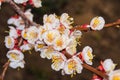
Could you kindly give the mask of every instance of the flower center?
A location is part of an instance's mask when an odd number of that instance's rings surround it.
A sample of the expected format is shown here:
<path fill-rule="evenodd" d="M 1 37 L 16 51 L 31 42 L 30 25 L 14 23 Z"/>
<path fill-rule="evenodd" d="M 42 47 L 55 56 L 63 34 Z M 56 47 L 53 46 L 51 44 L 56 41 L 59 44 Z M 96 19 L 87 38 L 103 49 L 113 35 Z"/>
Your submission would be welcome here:
<path fill-rule="evenodd" d="M 94 21 L 93 27 L 96 28 L 99 23 L 100 23 L 100 21 L 97 17 Z"/>
<path fill-rule="evenodd" d="M 49 17 L 46 19 L 46 23 L 52 23 L 51 19 Z"/>
<path fill-rule="evenodd" d="M 37 38 L 38 34 L 35 32 L 31 31 L 29 35 L 30 39 L 32 39 Z"/>
<path fill-rule="evenodd" d="M 90 61 L 92 62 L 93 56 L 90 50 L 88 50 L 87 53 L 88 56 Z"/>
<path fill-rule="evenodd" d="M 47 35 L 47 39 L 50 43 L 51 42 L 53 41 L 53 37 L 52 33 L 48 33 Z"/>
<path fill-rule="evenodd" d="M 76 66 L 76 62 L 72 60 L 68 63 L 68 69 L 71 70 L 75 70 Z"/>
<path fill-rule="evenodd" d="M 12 41 L 11 38 L 8 38 L 8 45 L 11 45 Z"/>
<path fill-rule="evenodd" d="M 39 44 L 38 43 L 37 48 L 43 48 L 44 46 L 44 44 Z"/>
<path fill-rule="evenodd" d="M 120 75 L 115 75 L 112 80 L 120 80 Z"/>
<path fill-rule="evenodd" d="M 58 46 L 62 47 L 63 43 L 63 41 L 59 39 L 59 40 L 56 41 L 57 46 Z"/>
<path fill-rule="evenodd" d="M 18 55 L 14 53 L 12 53 L 11 52 L 10 57 L 16 60 L 18 60 Z"/>

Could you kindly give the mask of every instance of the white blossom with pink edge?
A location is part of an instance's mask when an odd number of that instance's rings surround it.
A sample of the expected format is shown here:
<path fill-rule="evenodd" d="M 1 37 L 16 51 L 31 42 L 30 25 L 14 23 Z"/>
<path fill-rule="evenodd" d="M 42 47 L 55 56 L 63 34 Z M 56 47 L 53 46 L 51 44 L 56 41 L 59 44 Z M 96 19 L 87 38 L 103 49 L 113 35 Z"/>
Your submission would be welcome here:
<path fill-rule="evenodd" d="M 93 63 L 92 64 L 93 56 L 92 51 L 93 53 L 93 51 L 91 47 L 89 46 L 85 46 L 87 47 L 84 47 L 81 54 L 83 59 L 87 64 L 92 65 Z"/>
<path fill-rule="evenodd" d="M 120 69 L 116 70 L 115 70 L 111 72 L 108 74 L 109 78 L 109 80 L 120 80 Z"/>
<path fill-rule="evenodd" d="M 11 50 L 7 52 L 7 56 L 11 62 L 18 62 L 24 59 L 24 56 L 22 52 L 18 50 Z"/>
<path fill-rule="evenodd" d="M 55 51 L 56 52 L 52 53 L 52 65 L 51 66 L 53 70 L 58 71 L 64 68 L 65 63 L 67 59 L 66 59 L 65 55 L 59 52 Z"/>
<path fill-rule="evenodd" d="M 105 72 L 109 73 L 115 69 L 116 65 L 116 63 L 115 65 L 111 59 L 107 59 L 102 63 L 103 69 L 104 67 Z"/>
<path fill-rule="evenodd" d="M 91 29 L 94 30 L 102 30 L 105 24 L 105 21 L 103 17 L 95 17 L 91 20 L 90 25 Z"/>
<path fill-rule="evenodd" d="M 24 68 L 25 61 L 23 60 L 22 60 L 18 62 L 10 62 L 9 66 L 14 69 L 18 68 L 21 67 L 19 68 Z"/>
<path fill-rule="evenodd" d="M 74 75 L 76 75 L 76 73 L 81 73 L 83 68 L 82 63 L 82 62 L 78 57 L 74 56 L 73 57 L 67 60 L 66 62 L 63 70 L 65 74 L 71 75 L 71 77 Z"/>
<path fill-rule="evenodd" d="M 22 44 L 24 45 L 20 46 L 20 50 L 24 51 L 22 52 L 29 50 L 31 50 L 34 46 L 33 45 L 28 43 L 29 44 Z"/>
<path fill-rule="evenodd" d="M 60 23 L 67 28 L 70 29 L 72 28 L 71 24 L 73 23 L 73 18 L 70 17 L 67 13 L 63 13 L 60 17 Z"/>
<path fill-rule="evenodd" d="M 36 8 L 42 7 L 42 1 L 40 0 L 32 0 L 33 4 Z"/>
<path fill-rule="evenodd" d="M 35 51 L 40 51 L 46 47 L 44 42 L 40 41 L 37 41 L 35 45 L 34 44 Z"/>
<path fill-rule="evenodd" d="M 53 45 L 56 38 L 57 37 L 61 36 L 60 35 L 59 31 L 57 30 L 48 30 L 50 31 L 46 31 L 43 36 L 44 42 L 48 45 Z"/>
<path fill-rule="evenodd" d="M 43 20 L 44 25 L 45 25 L 53 29 L 54 28 L 58 27 L 60 25 L 59 20 L 55 14 L 51 14 L 49 15 L 44 15 Z"/>
<path fill-rule="evenodd" d="M 10 30 L 9 35 L 10 36 L 16 39 L 17 37 L 18 39 L 18 34 L 16 29 L 12 26 L 9 26 Z"/>
<path fill-rule="evenodd" d="M 36 26 L 32 26 L 28 28 L 27 29 L 22 31 L 22 34 L 23 38 L 24 38 L 29 42 L 27 43 L 34 44 L 36 43 L 34 42 L 38 40 L 39 31 L 38 33 L 38 28 L 34 27 Z"/>
<path fill-rule="evenodd" d="M 54 49 L 60 51 L 66 48 L 69 42 L 70 41 L 68 36 L 64 35 L 60 35 L 62 36 L 56 36 L 56 39 L 54 40 L 53 47 Z"/>
<path fill-rule="evenodd" d="M 76 46 L 77 48 L 77 42 L 75 38 L 74 37 L 70 38 L 70 39 L 69 43 L 66 48 L 66 52 L 71 55 L 74 55 L 77 51 Z"/>
<path fill-rule="evenodd" d="M 5 39 L 4 43 L 5 41 L 5 46 L 8 48 L 12 49 L 14 46 L 15 45 L 14 38 L 10 36 L 6 36 Z"/>
<path fill-rule="evenodd" d="M 52 58 L 52 54 L 53 54 L 55 50 L 51 47 L 47 46 L 46 48 L 41 49 L 41 53 L 40 54 L 41 58 L 45 58 L 50 59 Z"/>

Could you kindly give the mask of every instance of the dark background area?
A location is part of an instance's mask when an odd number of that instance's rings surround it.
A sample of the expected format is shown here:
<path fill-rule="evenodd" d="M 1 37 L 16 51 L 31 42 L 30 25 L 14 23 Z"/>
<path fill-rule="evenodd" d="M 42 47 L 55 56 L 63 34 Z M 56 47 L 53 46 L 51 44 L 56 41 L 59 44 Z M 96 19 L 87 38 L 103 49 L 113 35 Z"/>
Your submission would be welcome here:
<path fill-rule="evenodd" d="M 38 9 L 32 8 L 32 13 L 35 15 L 34 20 L 35 21 L 38 23 L 42 24 L 42 19 L 44 14 L 48 14 L 55 13 L 58 15 L 60 15 L 65 12 L 66 13 L 67 13 L 72 17 L 74 18 L 74 25 L 81 24 L 89 23 L 92 18 L 96 16 L 103 16 L 105 19 L 106 23 L 109 23 L 114 21 L 120 18 L 120 0 L 43 0 L 43 7 Z M 25 62 L 26 60 L 25 68 L 18 71 L 11 68 L 9 68 L 5 77 L 5 80 L 90 80 L 92 76 L 92 73 L 89 71 L 85 69 L 83 70 L 82 74 L 78 74 L 72 78 L 71 77 L 66 75 L 64 76 L 61 75 L 61 72 L 57 72 L 51 69 L 51 61 L 46 59 L 41 59 L 39 55 L 39 52 L 37 53 L 33 51 L 32 52 L 31 56 L 29 53 L 25 53 Z M 78 51 L 81 51 L 83 47 L 87 45 L 91 46 L 94 50 L 93 54 L 95 55 L 94 60 L 94 65 L 92 66 L 96 67 L 98 66 L 100 61 L 108 58 L 112 58 L 114 62 L 118 64 L 116 69 L 120 68 L 120 27 L 119 29 L 115 27 L 110 27 L 112 28 L 106 28 L 101 31 L 85 32 L 83 32 L 83 35 L 81 40 L 82 44 L 79 48 L 78 46 Z M 6 4 L 4 4 L 3 3 L 2 8 L 0 11 L 0 72 L 2 72 L 2 68 L 3 64 L 7 61 L 6 54 L 8 50 L 5 46 L 4 43 L 4 37 L 9 34 L 4 32 L 9 30 L 7 23 L 8 18 L 9 18 L 15 14 L 14 10 L 12 9 L 10 5 Z M 28 8 L 30 7 L 26 7 L 26 9 Z"/>

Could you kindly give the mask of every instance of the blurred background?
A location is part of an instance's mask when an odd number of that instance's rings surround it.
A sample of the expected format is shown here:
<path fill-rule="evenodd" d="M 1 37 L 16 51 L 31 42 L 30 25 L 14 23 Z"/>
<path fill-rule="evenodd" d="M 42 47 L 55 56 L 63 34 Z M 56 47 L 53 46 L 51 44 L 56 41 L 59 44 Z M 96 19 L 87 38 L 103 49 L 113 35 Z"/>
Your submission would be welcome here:
<path fill-rule="evenodd" d="M 43 7 L 38 9 L 32 8 L 32 12 L 35 16 L 34 17 L 34 21 L 36 21 L 38 23 L 42 24 L 42 19 L 44 14 L 48 14 L 55 13 L 58 15 L 60 15 L 65 12 L 66 13 L 67 13 L 72 17 L 74 18 L 74 25 L 89 23 L 92 18 L 96 16 L 103 16 L 107 24 L 114 21 L 118 19 L 120 19 L 120 0 L 43 0 L 42 2 Z M 39 53 L 32 51 L 32 52 L 31 56 L 29 53 L 25 53 L 25 60 L 26 62 L 25 67 L 24 69 L 16 70 L 9 68 L 5 77 L 5 80 L 90 80 L 92 76 L 92 73 L 89 71 L 85 69 L 83 70 L 82 74 L 78 74 L 72 78 L 71 77 L 66 75 L 64 76 L 61 75 L 61 72 L 57 72 L 51 69 L 51 61 L 46 59 L 41 59 L 39 55 Z M 112 28 L 106 28 L 101 31 L 85 32 L 83 32 L 83 35 L 81 40 L 82 44 L 81 42 L 82 45 L 78 47 L 78 51 L 81 51 L 83 47 L 88 45 L 92 47 L 94 50 L 93 54 L 95 55 L 94 60 L 93 59 L 94 63 L 93 66 L 96 67 L 98 66 L 100 61 L 108 58 L 112 58 L 114 62 L 118 64 L 116 69 L 120 68 L 120 27 L 119 29 L 115 27 L 110 27 Z M 9 18 L 15 14 L 14 10 L 12 9 L 10 5 L 6 4 L 4 4 L 3 3 L 2 8 L 0 11 L 0 73 L 2 72 L 2 68 L 3 64 L 7 61 L 6 54 L 8 50 L 5 46 L 4 43 L 4 37 L 8 34 L 4 32 L 9 30 L 7 23 L 8 18 Z M 30 7 L 26 7 L 26 9 L 28 8 Z"/>

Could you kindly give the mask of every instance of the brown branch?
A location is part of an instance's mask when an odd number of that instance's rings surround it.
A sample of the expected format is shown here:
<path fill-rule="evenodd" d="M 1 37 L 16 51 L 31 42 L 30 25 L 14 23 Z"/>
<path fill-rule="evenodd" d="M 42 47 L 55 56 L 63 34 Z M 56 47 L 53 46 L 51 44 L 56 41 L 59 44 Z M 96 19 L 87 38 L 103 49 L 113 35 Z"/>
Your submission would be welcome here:
<path fill-rule="evenodd" d="M 84 63 L 82 64 L 85 69 L 87 69 L 92 72 L 98 75 L 103 78 L 108 79 L 108 76 L 104 73 L 100 71 L 99 71 L 93 67 L 90 66 Z"/>
<path fill-rule="evenodd" d="M 26 20 L 29 24 L 29 25 L 38 27 L 39 25 L 34 22 L 29 20 L 25 15 L 23 11 L 11 0 L 5 0 L 3 1 L 9 3 L 14 10 L 23 18 L 26 23 Z"/>
<path fill-rule="evenodd" d="M 116 21 L 111 23 L 105 24 L 104 28 L 110 27 L 114 27 L 112 26 L 116 27 L 116 25 L 120 25 L 120 20 L 118 20 Z M 83 25 L 78 25 L 73 28 L 71 29 L 74 30 L 80 30 L 87 31 L 91 29 L 89 28 L 85 28 L 81 26 Z"/>
<path fill-rule="evenodd" d="M 3 64 L 3 69 L 4 67 L 2 74 L 0 76 L 0 80 L 4 80 L 5 75 L 9 65 L 10 61 L 8 60 L 5 64 L 4 66 Z"/>

